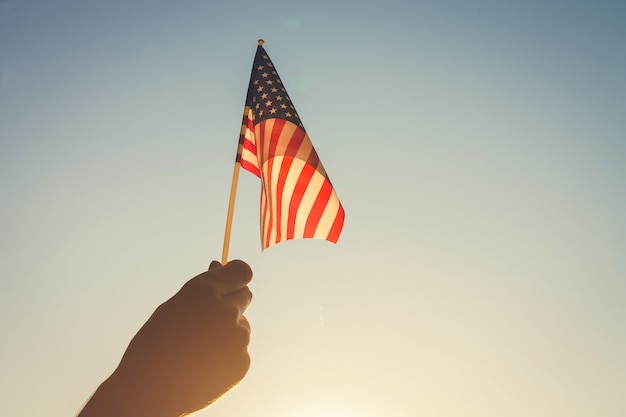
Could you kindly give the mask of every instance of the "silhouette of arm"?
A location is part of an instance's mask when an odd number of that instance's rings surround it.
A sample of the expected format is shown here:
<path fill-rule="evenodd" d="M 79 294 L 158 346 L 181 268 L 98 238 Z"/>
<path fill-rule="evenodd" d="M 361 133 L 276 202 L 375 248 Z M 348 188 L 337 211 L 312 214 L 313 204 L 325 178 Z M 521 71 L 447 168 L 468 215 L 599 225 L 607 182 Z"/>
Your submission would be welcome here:
<path fill-rule="evenodd" d="M 117 368 L 109 378 L 102 383 L 80 413 L 78 417 L 180 417 L 208 406 L 240 381 L 249 370 L 250 360 L 247 350 L 250 336 L 250 326 L 243 314 L 251 300 L 252 295 L 247 286 L 252 277 L 252 271 L 246 263 L 236 260 L 222 266 L 216 261 L 212 262 L 209 270 L 191 279 L 171 298 L 159 306 L 131 341 Z"/>

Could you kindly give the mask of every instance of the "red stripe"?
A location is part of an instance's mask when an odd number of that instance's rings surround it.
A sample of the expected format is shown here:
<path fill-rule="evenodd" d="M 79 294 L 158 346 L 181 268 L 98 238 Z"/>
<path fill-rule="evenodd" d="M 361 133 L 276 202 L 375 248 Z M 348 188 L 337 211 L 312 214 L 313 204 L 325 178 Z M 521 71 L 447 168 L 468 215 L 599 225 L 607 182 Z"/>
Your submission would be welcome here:
<path fill-rule="evenodd" d="M 284 155 L 291 157 L 295 157 L 299 151 L 303 142 L 306 134 L 302 129 L 296 128 L 293 133 L 285 150 Z"/>
<path fill-rule="evenodd" d="M 241 159 L 240 163 L 242 168 L 243 168 L 260 178 L 261 176 L 260 171 L 257 167 L 257 166 L 244 159 Z"/>
<path fill-rule="evenodd" d="M 270 138 L 270 145 L 269 150 L 268 159 L 273 159 L 276 155 L 276 150 L 279 143 L 286 140 L 286 138 L 282 137 L 282 132 L 284 127 L 286 123 L 286 120 L 280 119 L 274 119 L 273 127 Z"/>
<path fill-rule="evenodd" d="M 332 185 L 326 180 L 325 180 L 317 196 L 306 221 L 303 238 L 310 238 L 314 237 L 315 231 L 320 221 L 332 193 Z"/>
<path fill-rule="evenodd" d="M 344 208 L 340 205 L 336 216 L 332 226 L 326 239 L 333 243 L 337 243 L 340 234 L 343 227 L 345 215 Z"/>
<path fill-rule="evenodd" d="M 243 148 L 251 152 L 255 155 L 257 155 L 257 148 L 255 144 L 251 141 L 247 139 L 246 138 L 243 142 Z"/>
<path fill-rule="evenodd" d="M 308 165 L 309 164 L 316 169 L 317 169 L 320 162 L 319 158 L 314 148 L 311 145 L 312 149 L 312 150 L 307 160 Z"/>

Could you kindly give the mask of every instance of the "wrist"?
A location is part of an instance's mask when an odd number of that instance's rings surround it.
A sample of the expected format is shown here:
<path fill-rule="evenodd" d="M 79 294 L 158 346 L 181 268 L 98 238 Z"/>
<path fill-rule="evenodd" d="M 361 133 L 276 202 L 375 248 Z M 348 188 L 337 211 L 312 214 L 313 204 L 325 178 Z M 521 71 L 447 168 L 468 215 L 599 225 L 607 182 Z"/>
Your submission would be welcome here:
<path fill-rule="evenodd" d="M 122 374 L 118 368 L 114 373 L 101 384 L 82 410 L 77 417 L 135 417 L 139 416 L 154 417 L 180 417 L 182 414 L 167 409 L 163 403 L 164 397 L 155 395 L 146 390 L 146 385 L 136 380 L 128 375 Z"/>

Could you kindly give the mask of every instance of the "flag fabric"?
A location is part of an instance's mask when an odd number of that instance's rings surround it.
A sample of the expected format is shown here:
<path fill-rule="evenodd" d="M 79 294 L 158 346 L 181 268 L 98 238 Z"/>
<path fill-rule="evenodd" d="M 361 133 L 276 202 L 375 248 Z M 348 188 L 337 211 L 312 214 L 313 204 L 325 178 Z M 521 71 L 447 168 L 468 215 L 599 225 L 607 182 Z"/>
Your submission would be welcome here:
<path fill-rule="evenodd" d="M 342 230 L 345 215 L 344 210 L 295 108 L 272 62 L 259 41 L 254 61 L 246 99 L 237 155 L 237 160 L 241 166 L 261 179 L 261 207 L 260 220 L 262 249 L 287 240 L 299 238 L 321 238 L 336 243 Z"/>

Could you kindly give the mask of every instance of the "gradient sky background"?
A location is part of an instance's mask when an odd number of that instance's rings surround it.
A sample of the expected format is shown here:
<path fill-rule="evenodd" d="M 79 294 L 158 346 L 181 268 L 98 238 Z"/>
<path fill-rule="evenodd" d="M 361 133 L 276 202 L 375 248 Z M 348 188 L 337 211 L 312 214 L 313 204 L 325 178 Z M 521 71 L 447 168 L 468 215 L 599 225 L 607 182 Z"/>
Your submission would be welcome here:
<path fill-rule="evenodd" d="M 626 2 L 622 1 L 195 1 L 0 0 L 0 416 L 73 416 L 115 367 L 132 336 L 160 303 L 220 256 L 232 167 L 256 40 L 262 38 L 346 209 L 346 225 L 338 244 L 306 240 L 283 243 L 261 254 L 258 229 L 259 181 L 249 173 L 241 174 L 230 255 L 252 265 L 254 301 L 247 314 L 253 326 L 252 366 L 246 380 L 202 416 L 307 417 L 487 417 L 622 416 L 626 415 Z"/>

